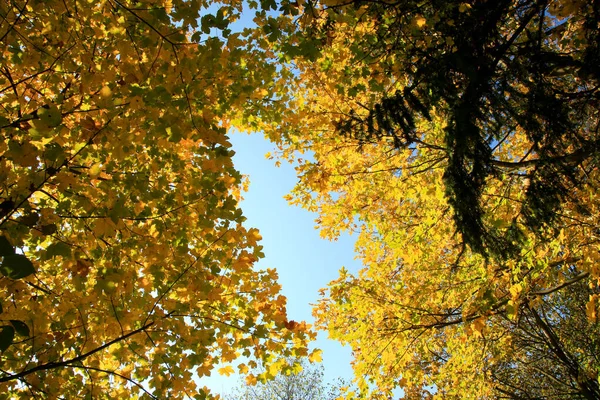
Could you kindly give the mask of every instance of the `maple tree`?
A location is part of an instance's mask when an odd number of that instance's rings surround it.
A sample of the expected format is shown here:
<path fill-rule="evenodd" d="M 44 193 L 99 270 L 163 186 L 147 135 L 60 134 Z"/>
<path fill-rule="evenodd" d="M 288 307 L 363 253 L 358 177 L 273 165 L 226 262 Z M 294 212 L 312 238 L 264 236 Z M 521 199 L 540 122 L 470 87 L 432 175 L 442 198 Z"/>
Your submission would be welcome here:
<path fill-rule="evenodd" d="M 597 398 L 599 365 L 592 346 L 583 346 L 596 336 L 600 271 L 598 267 L 599 198 L 598 193 L 598 75 L 593 66 L 598 55 L 598 2 L 542 1 L 395 2 L 326 0 L 319 2 L 297 2 L 279 26 L 290 33 L 272 39 L 284 62 L 290 63 L 270 120 L 262 121 L 261 129 L 281 148 L 276 156 L 296 162 L 299 181 L 288 201 L 320 214 L 317 223 L 323 237 L 334 239 L 343 231 L 357 232 L 356 251 L 365 268 L 354 274 L 342 268 L 339 278 L 328 285 L 314 311 L 318 327 L 353 350 L 355 379 L 363 397 L 385 398 L 401 387 L 409 398 L 433 397 L 484 398 L 565 394 L 587 398 Z M 536 380 L 535 388 L 524 388 L 523 377 Z M 537 368 L 549 373 L 544 377 L 529 373 Z M 575 331 L 582 342 L 570 340 Z"/>
<path fill-rule="evenodd" d="M 267 64 L 269 50 L 252 46 L 249 32 L 232 32 L 230 25 L 242 12 L 242 1 L 207 2 L 176 0 L 105 0 L 96 2 L 18 0 L 0 3 L 0 131 L 0 352 L 0 398 L 206 398 L 209 390 L 196 387 L 194 376 L 208 376 L 219 363 L 222 375 L 232 373 L 231 362 L 241 355 L 257 359 L 275 371 L 292 369 L 285 358 L 308 355 L 307 342 L 315 337 L 306 324 L 289 321 L 275 270 L 254 270 L 253 265 L 262 255 L 259 231 L 243 226 L 244 217 L 237 205 L 244 184 L 231 159 L 233 153 L 226 134 L 231 119 L 238 112 L 248 114 L 274 86 L 273 67 Z M 251 7 L 267 10 L 272 6 L 250 2 Z M 243 363 L 237 367 L 245 374 L 249 370 Z"/>

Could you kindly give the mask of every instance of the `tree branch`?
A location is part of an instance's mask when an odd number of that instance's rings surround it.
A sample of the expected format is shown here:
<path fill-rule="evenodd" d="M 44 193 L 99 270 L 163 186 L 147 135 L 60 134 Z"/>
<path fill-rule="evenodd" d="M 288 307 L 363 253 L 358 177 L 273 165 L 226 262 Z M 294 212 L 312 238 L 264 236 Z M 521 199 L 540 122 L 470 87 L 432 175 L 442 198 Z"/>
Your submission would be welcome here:
<path fill-rule="evenodd" d="M 565 287 L 575 283 L 589 276 L 589 272 L 582 272 L 573 278 L 551 288 L 535 291 L 531 293 L 532 295 L 539 296 L 550 294 L 559 290 Z"/>
<path fill-rule="evenodd" d="M 35 372 L 69 366 L 72 364 L 80 362 L 88 357 L 132 336 L 144 331 L 155 324 L 153 321 L 147 323 L 142 327 L 130 332 L 129 333 L 118 337 L 90 351 L 79 356 L 65 361 L 57 362 L 52 362 L 37 366 L 23 371 L 19 373 L 6 376 L 0 378 L 0 383 L 22 378 L 23 377 Z"/>

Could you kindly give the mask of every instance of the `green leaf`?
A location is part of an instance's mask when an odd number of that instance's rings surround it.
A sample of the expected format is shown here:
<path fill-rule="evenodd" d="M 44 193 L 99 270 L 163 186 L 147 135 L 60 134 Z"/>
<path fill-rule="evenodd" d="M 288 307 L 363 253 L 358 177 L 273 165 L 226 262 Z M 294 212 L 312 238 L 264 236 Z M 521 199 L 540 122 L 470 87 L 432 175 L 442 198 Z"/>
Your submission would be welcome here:
<path fill-rule="evenodd" d="M 3 326 L 1 327 L 0 328 L 0 352 L 2 352 L 6 350 L 13 342 L 15 331 L 13 327 L 11 326 Z"/>
<path fill-rule="evenodd" d="M 68 258 L 71 256 L 71 247 L 67 244 L 63 242 L 56 242 L 58 243 L 53 243 L 48 246 L 46 250 L 46 259 L 50 259 L 57 256 L 62 256 Z"/>
<path fill-rule="evenodd" d="M 39 121 L 46 127 L 56 127 L 60 125 L 62 121 L 62 116 L 56 105 L 53 104 L 44 106 L 37 110 L 37 116 L 39 117 Z"/>
<path fill-rule="evenodd" d="M 0 257 L 8 256 L 14 254 L 15 250 L 14 249 L 10 243 L 4 236 L 0 236 Z"/>
<path fill-rule="evenodd" d="M 191 42 L 196 43 L 200 41 L 202 33 L 198 31 L 194 33 L 191 38 Z"/>
<path fill-rule="evenodd" d="M 127 214 L 127 210 L 125 207 L 125 203 L 126 199 L 124 198 L 119 198 L 115 203 L 112 208 L 112 209 L 109 210 L 108 215 L 112 221 L 116 224 L 120 221 L 118 220 Z"/>
<path fill-rule="evenodd" d="M 12 279 L 18 279 L 23 278 L 35 272 L 35 268 L 29 259 L 25 256 L 21 254 L 13 254 L 4 256 L 2 264 L 0 267 L 0 271 L 3 275 L 8 277 Z"/>
<path fill-rule="evenodd" d="M 186 38 L 186 36 L 184 33 L 180 32 L 175 32 L 169 36 L 171 41 L 172 41 L 176 43 L 181 43 L 185 42 Z"/>
<path fill-rule="evenodd" d="M 169 141 L 174 142 L 179 142 L 183 137 L 183 133 L 180 128 L 176 125 L 174 125 L 166 128 L 166 131 L 169 137 Z"/>
<path fill-rule="evenodd" d="M 162 8 L 152 8 L 149 12 L 156 20 L 165 23 L 169 23 L 169 16 L 165 10 L 165 9 L 161 7 Z"/>
<path fill-rule="evenodd" d="M 10 320 L 10 322 L 14 328 L 17 334 L 18 334 L 25 337 L 29 337 L 30 335 L 30 330 L 28 326 L 23 322 L 19 320 Z"/>
<path fill-rule="evenodd" d="M 203 33 L 208 34 L 210 33 L 210 28 L 214 27 L 215 19 L 214 15 L 210 14 L 208 14 L 201 17 L 201 29 Z"/>
<path fill-rule="evenodd" d="M 45 145 L 44 158 L 57 164 L 58 165 L 63 163 L 65 159 L 65 153 L 63 148 L 57 143 L 52 142 L 52 143 Z"/>
<path fill-rule="evenodd" d="M 272 9 L 273 10 L 277 10 L 277 4 L 275 0 L 261 0 L 260 2 L 262 9 L 268 11 Z"/>
<path fill-rule="evenodd" d="M 259 338 L 267 338 L 269 333 L 267 328 L 263 325 L 256 325 L 255 328 L 253 335 Z"/>

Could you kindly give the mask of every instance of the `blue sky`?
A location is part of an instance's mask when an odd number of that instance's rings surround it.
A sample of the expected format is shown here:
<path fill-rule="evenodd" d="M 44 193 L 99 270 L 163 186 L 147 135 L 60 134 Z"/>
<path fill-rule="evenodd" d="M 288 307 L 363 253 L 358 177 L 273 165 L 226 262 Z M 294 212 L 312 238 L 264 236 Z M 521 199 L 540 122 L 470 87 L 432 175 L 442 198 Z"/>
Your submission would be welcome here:
<path fill-rule="evenodd" d="M 340 237 L 338 241 L 328 241 L 321 238 L 315 227 L 316 214 L 288 205 L 283 198 L 293 187 L 297 179 L 294 167 L 284 161 L 279 168 L 274 165 L 274 160 L 267 160 L 263 155 L 274 150 L 274 145 L 262 137 L 260 133 L 250 134 L 233 133 L 230 138 L 236 153 L 234 160 L 235 166 L 243 174 L 249 176 L 250 183 L 249 191 L 245 193 L 241 207 L 247 219 L 245 226 L 258 228 L 263 238 L 261 243 L 264 247 L 265 258 L 257 263 L 256 268 L 276 268 L 279 274 L 279 281 L 282 286 L 282 292 L 288 299 L 288 318 L 298 321 L 303 320 L 312 323 L 311 304 L 319 300 L 318 291 L 338 276 L 338 270 L 343 266 L 354 272 L 360 267 L 358 261 L 354 260 L 354 237 L 346 235 Z M 326 381 L 334 381 L 338 376 L 350 380 L 352 376 L 350 349 L 328 339 L 326 332 L 320 332 L 314 346 L 323 350 L 323 363 Z M 229 378 L 219 376 L 215 370 L 214 376 L 200 380 L 200 386 L 206 385 L 215 393 L 227 393 L 239 384 L 239 377 L 233 375 Z"/>

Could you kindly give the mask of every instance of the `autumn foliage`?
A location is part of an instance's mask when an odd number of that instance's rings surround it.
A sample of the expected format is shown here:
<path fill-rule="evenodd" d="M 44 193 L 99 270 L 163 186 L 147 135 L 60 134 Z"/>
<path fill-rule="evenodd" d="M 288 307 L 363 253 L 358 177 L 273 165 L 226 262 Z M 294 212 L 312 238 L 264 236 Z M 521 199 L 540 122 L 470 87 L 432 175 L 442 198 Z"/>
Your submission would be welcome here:
<path fill-rule="evenodd" d="M 193 0 L 104 0 L 99 2 L 16 0 L 0 4 L 0 394 L 0 398 L 207 398 L 208 390 L 196 387 L 197 377 L 239 371 L 250 385 L 298 369 L 287 360 L 321 358 L 318 350 L 309 355 L 306 343 L 315 337 L 306 323 L 288 320 L 275 270 L 255 270 L 252 265 L 263 256 L 258 230 L 246 227 L 238 202 L 245 183 L 233 167 L 227 129 L 261 130 L 280 148 L 277 157 L 296 162 L 299 181 L 288 201 L 319 213 L 317 223 L 323 237 L 333 240 L 343 232 L 357 233 L 356 252 L 364 267 L 355 274 L 342 268 L 313 310 L 319 328 L 353 349 L 356 392 L 347 397 L 386 399 L 400 387 L 409 398 L 599 398 L 598 336 L 600 198 L 598 194 L 599 114 L 600 2 L 559 0 L 443 1 L 247 1 L 202 2 Z M 231 26 L 243 12 L 253 12 L 256 27 L 237 31 Z M 250 372 L 259 364 L 265 368 L 260 375 Z M 234 364 L 242 354 L 251 360 Z"/>
<path fill-rule="evenodd" d="M 240 15 L 241 2 L 214 3 L 212 14 L 205 9 L 211 4 L 195 1 L 19 1 L 1 3 L 0 102 L 0 248 L 2 259 L 0 285 L 0 398 L 131 398 L 140 394 L 152 398 L 206 398 L 208 391 L 196 387 L 193 377 L 210 375 L 220 362 L 223 374 L 231 371 L 230 363 L 242 354 L 261 361 L 277 370 L 288 368 L 284 358 L 307 355 L 306 342 L 313 336 L 304 324 L 289 325 L 275 270 L 257 271 L 252 266 L 262 256 L 259 231 L 243 226 L 244 217 L 237 204 L 242 188 L 241 176 L 233 167 L 226 131 L 231 116 L 264 96 L 272 80 L 272 69 L 265 66 L 263 53 L 250 47 L 244 35 L 226 29 Z"/>
<path fill-rule="evenodd" d="M 598 372 L 599 226 L 598 165 L 599 84 L 598 65 L 599 2 L 559 1 L 446 1 L 406 2 L 326 0 L 302 3 L 302 13 L 290 17 L 300 28 L 277 43 L 292 58 L 294 75 L 287 82 L 289 97 L 283 119 L 264 126 L 265 133 L 280 146 L 279 157 L 296 160 L 299 181 L 288 201 L 320 214 L 317 223 L 324 238 L 335 239 L 343 232 L 357 233 L 356 251 L 365 268 L 353 274 L 342 267 L 339 278 L 328 285 L 314 311 L 318 327 L 353 350 L 356 381 L 364 398 L 386 398 L 401 387 L 408 398 L 599 398 Z"/>

